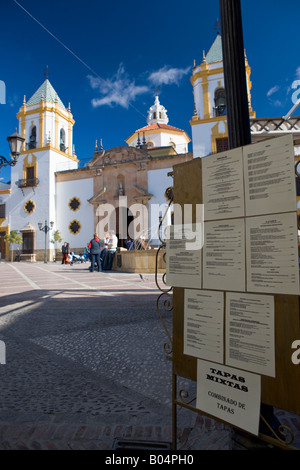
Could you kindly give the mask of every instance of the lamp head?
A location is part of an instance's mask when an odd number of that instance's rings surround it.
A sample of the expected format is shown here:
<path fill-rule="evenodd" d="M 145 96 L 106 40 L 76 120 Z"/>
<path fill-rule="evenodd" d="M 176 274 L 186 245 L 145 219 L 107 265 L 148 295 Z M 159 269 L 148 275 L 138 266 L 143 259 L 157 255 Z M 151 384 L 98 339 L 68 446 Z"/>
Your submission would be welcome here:
<path fill-rule="evenodd" d="M 15 133 L 8 137 L 7 138 L 8 141 L 10 146 L 10 151 L 12 156 L 14 160 L 17 160 L 22 150 L 22 146 L 25 140 L 22 136 L 17 133 L 17 129 L 15 132 Z"/>

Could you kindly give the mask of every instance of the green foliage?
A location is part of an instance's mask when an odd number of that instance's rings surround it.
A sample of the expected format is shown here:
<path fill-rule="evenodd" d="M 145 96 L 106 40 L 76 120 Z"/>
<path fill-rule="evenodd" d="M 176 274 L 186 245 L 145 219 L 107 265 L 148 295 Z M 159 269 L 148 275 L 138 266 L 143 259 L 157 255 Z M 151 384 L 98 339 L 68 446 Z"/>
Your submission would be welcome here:
<path fill-rule="evenodd" d="M 17 231 L 13 230 L 10 233 L 4 236 L 4 241 L 9 243 L 12 244 L 14 243 L 19 245 L 20 244 L 22 243 L 22 237 Z"/>
<path fill-rule="evenodd" d="M 60 234 L 60 232 L 61 231 L 57 230 L 53 232 L 53 237 L 51 241 L 51 243 L 56 244 L 56 242 L 61 243 L 63 239 L 62 238 Z"/>
<path fill-rule="evenodd" d="M 22 237 L 17 231 L 13 230 L 10 233 L 4 236 L 4 241 L 10 244 L 17 244 L 19 245 L 23 242 Z M 13 259 L 13 250 L 12 248 L 11 255 L 11 262 Z"/>

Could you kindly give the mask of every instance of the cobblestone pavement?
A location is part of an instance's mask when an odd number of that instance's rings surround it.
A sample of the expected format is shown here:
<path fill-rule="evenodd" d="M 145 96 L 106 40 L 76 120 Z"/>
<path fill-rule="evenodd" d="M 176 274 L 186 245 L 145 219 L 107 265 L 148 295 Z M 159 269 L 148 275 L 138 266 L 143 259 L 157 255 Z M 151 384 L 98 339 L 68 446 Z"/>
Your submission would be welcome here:
<path fill-rule="evenodd" d="M 1 365 L 0 450 L 45 449 L 111 450 L 146 442 L 150 448 L 160 445 L 170 449 L 171 437 L 171 362 L 167 360 L 163 347 L 167 338 L 156 310 L 156 301 L 159 294 L 153 274 L 143 274 L 143 279 L 137 274 L 109 272 L 89 273 L 87 263 L 67 266 L 56 263 L 10 263 L 0 262 L 0 338 L 6 345 L 6 364 Z M 185 409 L 178 409 L 177 450 L 217 449 L 226 450 L 233 449 L 236 441 L 230 427 Z M 282 420 L 292 428 L 300 450 L 300 431 L 299 418 L 280 411 Z M 182 379 L 182 385 L 194 393 L 195 384 Z M 172 328 L 171 313 L 166 313 L 165 321 L 171 332 Z M 247 448 L 247 444 L 240 439 L 237 448 Z"/>

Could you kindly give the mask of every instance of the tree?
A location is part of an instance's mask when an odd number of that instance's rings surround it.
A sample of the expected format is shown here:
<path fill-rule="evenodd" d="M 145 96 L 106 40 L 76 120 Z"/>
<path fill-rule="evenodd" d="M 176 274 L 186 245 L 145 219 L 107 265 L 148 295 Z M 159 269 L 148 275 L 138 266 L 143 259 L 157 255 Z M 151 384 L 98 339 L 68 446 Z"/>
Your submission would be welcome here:
<path fill-rule="evenodd" d="M 63 239 L 62 238 L 59 230 L 57 230 L 53 232 L 53 238 L 49 241 L 54 244 L 55 250 L 55 259 L 56 257 L 56 242 L 61 243 Z"/>
<path fill-rule="evenodd" d="M 19 245 L 22 244 L 22 237 L 17 231 L 13 230 L 10 233 L 4 236 L 4 241 L 10 244 L 10 245 L 17 244 Z M 12 246 L 11 255 L 11 263 L 13 260 L 13 248 Z"/>

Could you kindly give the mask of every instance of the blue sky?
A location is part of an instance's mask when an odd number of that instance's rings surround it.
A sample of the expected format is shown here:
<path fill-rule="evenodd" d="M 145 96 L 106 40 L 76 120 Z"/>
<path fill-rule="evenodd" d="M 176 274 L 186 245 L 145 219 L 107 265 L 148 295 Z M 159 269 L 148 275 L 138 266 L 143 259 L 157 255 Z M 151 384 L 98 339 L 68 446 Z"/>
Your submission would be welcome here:
<path fill-rule="evenodd" d="M 144 2 L 133 0 L 117 0 L 110 2 L 99 0 L 42 0 L 1 0 L 0 80 L 6 83 L 6 104 L 0 104 L 0 155 L 9 156 L 9 148 L 6 139 L 17 128 L 16 114 L 22 104 L 24 95 L 29 99 L 45 79 L 45 69 L 49 66 L 49 80 L 66 106 L 70 103 L 75 122 L 74 131 L 74 141 L 76 153 L 82 165 L 92 158 L 96 139 L 102 139 L 105 149 L 125 144 L 125 139 L 137 129 L 146 125 L 147 111 L 154 101 L 155 90 L 159 89 L 160 101 L 168 110 L 169 124 L 185 130 L 191 138 L 190 120 L 193 114 L 193 97 L 190 79 L 193 62 L 201 63 L 203 50 L 208 51 L 217 34 L 216 23 L 220 17 L 218 0 L 203 1 L 199 0 L 162 0 L 158 2 Z M 300 78 L 299 33 L 300 0 L 241 0 L 243 20 L 244 45 L 251 70 L 252 90 L 252 106 L 258 117 L 284 116 L 291 109 L 296 90 L 292 88 Z M 1 181 L 10 181 L 10 168 L 1 168 L 0 175 Z"/>

